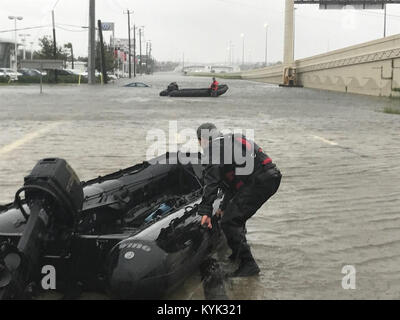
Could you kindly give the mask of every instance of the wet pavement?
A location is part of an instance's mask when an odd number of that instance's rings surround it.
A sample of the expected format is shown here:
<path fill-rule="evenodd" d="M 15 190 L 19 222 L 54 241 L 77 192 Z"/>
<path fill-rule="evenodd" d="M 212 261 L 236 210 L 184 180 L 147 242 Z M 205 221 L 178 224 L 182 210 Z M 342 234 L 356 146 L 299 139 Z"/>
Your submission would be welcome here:
<path fill-rule="evenodd" d="M 255 129 L 255 141 L 263 147 L 282 171 L 283 177 L 280 190 L 247 224 L 248 238 L 261 271 L 260 277 L 225 281 L 224 285 L 228 298 L 236 299 L 400 299 L 400 116 L 381 113 L 385 106 L 398 105 L 400 101 L 379 98 L 296 88 L 285 88 L 259 83 L 236 80 L 220 80 L 230 86 L 229 92 L 218 98 L 179 98 L 159 97 L 158 93 L 174 80 L 182 87 L 205 87 L 211 82 L 208 78 L 183 77 L 175 74 L 159 74 L 135 79 L 150 84 L 151 88 L 123 88 L 126 79 L 107 86 L 44 86 L 44 95 L 39 95 L 39 86 L 0 87 L 0 203 L 12 202 L 15 191 L 23 184 L 23 177 L 30 172 L 37 160 L 46 157 L 64 157 L 83 181 L 143 161 L 150 143 L 145 140 L 149 129 L 168 130 L 170 120 L 178 121 L 178 129 L 195 128 L 204 121 L 211 121 L 224 128 Z M 204 299 L 200 274 L 195 274 L 170 299 Z M 356 268 L 356 290 L 342 288 L 342 267 L 350 264 Z M 226 261 L 225 255 L 220 257 L 222 269 L 233 268 Z"/>

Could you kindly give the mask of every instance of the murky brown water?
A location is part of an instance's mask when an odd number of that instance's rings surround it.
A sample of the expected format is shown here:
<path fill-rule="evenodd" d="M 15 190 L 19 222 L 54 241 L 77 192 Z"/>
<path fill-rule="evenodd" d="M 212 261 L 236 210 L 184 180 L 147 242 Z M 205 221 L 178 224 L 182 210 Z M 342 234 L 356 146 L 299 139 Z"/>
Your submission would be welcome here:
<path fill-rule="evenodd" d="M 154 127 L 168 130 L 168 120 L 177 120 L 179 129 L 198 126 L 202 121 L 213 121 L 221 127 L 254 129 L 256 140 L 276 162 L 284 175 L 280 190 L 248 223 L 248 237 L 262 272 L 259 278 L 237 279 L 226 283 L 227 295 L 233 299 L 399 299 L 400 293 L 400 117 L 379 112 L 384 106 L 400 103 L 386 99 L 302 89 L 286 89 L 264 84 L 234 80 L 223 80 L 231 87 L 227 94 L 217 99 L 207 98 L 182 98 L 178 99 L 159 97 L 158 93 L 171 81 L 176 81 L 183 87 L 207 86 L 211 79 L 184 77 L 167 74 L 143 77 L 139 79 L 151 84 L 151 88 L 123 88 L 120 83 L 102 87 L 75 86 L 45 87 L 45 94 L 39 95 L 37 86 L 21 87 L 0 87 L 0 203 L 12 201 L 14 193 L 23 182 L 23 178 L 40 158 L 55 156 L 66 158 L 83 180 L 123 168 L 144 160 L 149 144 L 146 140 L 146 132 Z M 183 299 L 204 299 L 199 275 L 194 275 L 170 298 Z M 356 269 L 356 290 L 342 289 L 343 265 L 353 265 Z"/>

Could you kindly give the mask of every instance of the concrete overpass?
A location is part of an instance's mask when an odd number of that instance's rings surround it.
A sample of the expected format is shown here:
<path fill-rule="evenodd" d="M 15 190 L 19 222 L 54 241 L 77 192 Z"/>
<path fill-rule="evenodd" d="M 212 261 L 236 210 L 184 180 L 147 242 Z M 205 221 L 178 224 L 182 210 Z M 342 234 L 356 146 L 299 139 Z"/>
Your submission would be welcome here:
<path fill-rule="evenodd" d="M 400 96 L 400 35 L 392 36 L 333 51 L 307 58 L 294 61 L 290 65 L 296 68 L 298 84 L 308 88 L 313 88 L 378 96 Z M 258 81 L 269 83 L 281 84 L 283 76 L 283 65 L 273 66 L 241 73 L 242 79 Z"/>
<path fill-rule="evenodd" d="M 305 87 L 378 96 L 400 96 L 400 35 L 396 35 L 360 44 L 299 60 L 294 61 L 294 0 L 285 0 L 285 21 L 284 54 L 283 65 L 280 65 L 242 72 L 240 76 L 244 79 L 277 84 L 283 84 L 284 68 L 290 68 L 296 70 L 297 83 Z"/>

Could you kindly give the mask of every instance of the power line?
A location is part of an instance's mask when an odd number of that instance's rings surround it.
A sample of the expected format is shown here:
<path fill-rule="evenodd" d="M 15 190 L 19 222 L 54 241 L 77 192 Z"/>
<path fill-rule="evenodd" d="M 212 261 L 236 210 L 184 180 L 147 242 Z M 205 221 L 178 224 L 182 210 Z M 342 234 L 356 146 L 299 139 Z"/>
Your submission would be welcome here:
<path fill-rule="evenodd" d="M 70 32 L 87 32 L 87 30 L 73 30 L 62 27 L 61 26 L 57 24 L 56 27 L 59 29 Z"/>
<path fill-rule="evenodd" d="M 111 1 L 116 5 L 122 10 L 125 10 L 125 8 L 120 5 L 119 2 L 118 2 L 115 0 Z"/>
<path fill-rule="evenodd" d="M 56 2 L 54 6 L 53 5 L 53 10 L 54 10 L 60 0 L 56 0 Z"/>
<path fill-rule="evenodd" d="M 262 7 L 253 5 L 249 5 L 248 3 L 244 3 L 236 1 L 228 0 L 217 0 L 217 1 L 230 4 L 233 4 L 246 7 L 255 9 L 260 10 L 264 10 L 268 9 L 266 7 Z M 278 12 L 282 12 L 284 11 L 280 11 Z"/>
<path fill-rule="evenodd" d="M 16 31 L 29 30 L 33 29 L 46 28 L 52 26 L 50 25 L 45 25 L 43 26 L 27 27 L 23 28 L 7 30 L 0 30 L 0 33 L 14 32 Z"/>
<path fill-rule="evenodd" d="M 255 6 L 257 5 L 252 5 L 238 1 L 230 0 L 216 0 L 216 1 L 229 4 L 232 4 L 249 8 L 260 10 L 266 10 L 267 8 L 268 7 Z M 355 13 L 362 15 L 369 15 L 384 16 L 384 12 L 374 12 L 367 10 L 358 10 L 354 9 L 356 10 L 351 10 Z M 400 18 L 400 15 L 388 14 L 386 14 L 387 17 L 398 18 Z M 274 11 L 277 13 L 282 13 L 285 11 L 279 10 L 275 10 L 272 8 L 268 8 L 268 10 Z M 314 17 L 300 14 L 296 14 L 296 16 L 300 16 L 319 19 L 318 17 Z M 324 18 L 319 18 L 322 19 Z"/>
<path fill-rule="evenodd" d="M 77 25 L 67 24 L 61 23 L 57 23 L 57 25 L 61 26 L 65 26 L 79 28 L 86 28 L 87 30 L 88 26 Z"/>

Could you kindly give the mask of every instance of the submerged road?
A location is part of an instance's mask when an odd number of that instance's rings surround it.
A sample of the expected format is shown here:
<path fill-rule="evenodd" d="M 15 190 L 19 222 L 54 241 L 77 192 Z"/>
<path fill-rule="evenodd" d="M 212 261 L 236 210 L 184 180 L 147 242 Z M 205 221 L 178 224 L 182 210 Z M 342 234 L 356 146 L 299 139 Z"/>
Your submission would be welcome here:
<path fill-rule="evenodd" d="M 45 87 L 41 96 L 37 86 L 0 87 L 0 203 L 12 202 L 15 191 L 23 184 L 23 177 L 30 172 L 37 160 L 51 156 L 64 157 L 83 181 L 143 161 L 149 146 L 146 136 L 149 129 L 162 129 L 168 132 L 169 120 L 178 121 L 178 129 L 195 128 L 204 121 L 211 121 L 224 128 L 254 129 L 256 142 L 263 147 L 282 171 L 283 178 L 280 190 L 247 224 L 248 238 L 262 274 L 255 278 L 229 280 L 225 284 L 226 294 L 233 299 L 400 299 L 400 116 L 382 113 L 383 107 L 400 103 L 396 100 L 297 88 L 287 89 L 265 84 L 235 80 L 220 80 L 231 88 L 225 95 L 218 98 L 177 98 L 159 97 L 158 93 L 171 81 L 177 81 L 181 87 L 203 87 L 209 84 L 209 78 L 182 77 L 174 74 L 159 74 L 136 79 L 150 84 L 151 88 L 123 88 L 125 80 L 102 87 L 75 86 Z M 170 299 L 204 299 L 199 274 L 195 274 Z M 348 264 L 356 269 L 355 289 L 342 289 L 342 268 Z"/>

